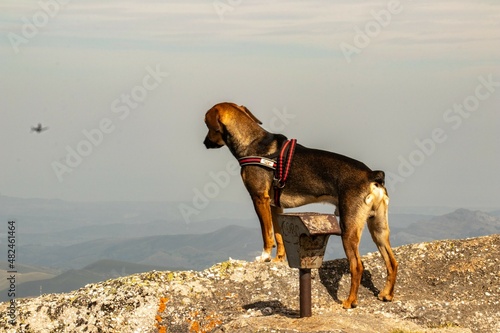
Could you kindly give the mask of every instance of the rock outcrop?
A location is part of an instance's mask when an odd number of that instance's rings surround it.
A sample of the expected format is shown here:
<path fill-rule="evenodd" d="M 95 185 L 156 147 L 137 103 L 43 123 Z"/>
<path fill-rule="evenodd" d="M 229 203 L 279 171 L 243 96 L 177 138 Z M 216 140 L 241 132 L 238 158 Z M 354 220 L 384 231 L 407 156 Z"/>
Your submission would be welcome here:
<path fill-rule="evenodd" d="M 64 294 L 50 294 L 30 299 L 17 299 L 14 307 L 9 303 L 1 303 L 0 331 L 9 333 L 48 332 L 219 332 L 306 332 L 310 333 L 331 332 L 357 333 L 370 332 L 406 333 L 427 332 L 500 332 L 500 234 L 472 239 L 430 242 L 403 246 L 394 250 L 399 263 L 399 272 L 394 303 L 379 302 L 375 296 L 383 285 L 385 277 L 385 268 L 378 252 L 363 257 L 364 273 L 359 295 L 359 307 L 351 310 L 342 309 L 340 300 L 347 296 L 350 280 L 347 261 L 342 259 L 325 262 L 321 269 L 313 270 L 312 291 L 313 317 L 299 318 L 298 270 L 289 268 L 287 264 L 246 262 L 231 259 L 203 271 L 148 272 L 88 285 L 78 290 Z"/>

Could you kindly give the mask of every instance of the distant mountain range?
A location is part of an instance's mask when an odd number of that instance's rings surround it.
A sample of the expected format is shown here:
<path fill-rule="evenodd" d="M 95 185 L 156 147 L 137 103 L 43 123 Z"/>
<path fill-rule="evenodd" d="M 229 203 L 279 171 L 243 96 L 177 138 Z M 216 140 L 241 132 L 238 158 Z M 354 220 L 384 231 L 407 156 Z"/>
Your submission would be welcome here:
<path fill-rule="evenodd" d="M 42 293 L 66 292 L 82 287 L 86 284 L 136 273 L 154 270 L 199 270 L 210 266 L 215 263 L 225 261 L 230 257 L 248 260 L 253 260 L 261 251 L 260 231 L 256 228 L 248 228 L 236 226 L 228 226 L 211 233 L 203 234 L 168 235 L 143 237 L 127 239 L 102 239 L 89 241 L 67 246 L 55 246 L 23 245 L 18 261 L 32 265 L 42 266 L 37 275 L 35 266 L 19 266 L 17 269 L 23 280 L 28 282 L 21 283 L 16 286 L 18 297 L 36 296 Z M 51 270 L 45 267 L 72 267 L 58 275 L 55 275 L 56 269 Z M 0 292 L 0 301 L 5 301 L 8 297 L 5 289 Z M 7 265 L 3 262 L 1 271 L 6 274 Z M 31 278 L 27 279 L 26 271 L 29 267 Z"/>
<path fill-rule="evenodd" d="M 480 236 L 500 233 L 500 215 L 494 215 L 479 211 L 472 211 L 464 209 L 459 209 L 451 213 L 416 222 L 403 229 L 394 228 L 392 236 L 393 241 L 396 246 L 405 244 L 444 239 L 460 239 Z"/>
<path fill-rule="evenodd" d="M 72 202 L 55 199 L 26 199 L 9 197 L 0 195 L 0 221 L 16 220 L 19 234 L 18 244 L 69 245 L 100 238 L 117 237 L 131 238 L 164 234 L 196 234 L 207 233 L 229 225 L 255 226 L 256 217 L 251 204 L 246 205 L 213 201 L 197 218 L 192 221 L 185 221 L 179 211 L 180 203 L 172 202 Z M 0 229 L 0 236 L 6 233 L 7 229 Z"/>
<path fill-rule="evenodd" d="M 15 261 L 18 267 L 17 288 L 20 295 L 37 295 L 41 292 L 64 292 L 81 287 L 88 283 L 150 270 L 200 270 L 230 258 L 252 260 L 261 252 L 262 244 L 258 221 L 251 207 L 232 204 L 213 203 L 219 211 L 219 217 L 212 211 L 206 221 L 187 223 L 178 217 L 177 203 L 69 203 L 61 200 L 21 199 L 0 196 L 0 220 L 16 219 L 18 255 Z M 422 214 L 389 213 L 389 221 L 391 228 L 391 242 L 393 246 L 443 239 L 458 239 L 500 233 L 500 210 L 489 213 L 459 209 L 441 216 L 427 215 L 422 208 Z M 328 260 L 345 257 L 339 237 L 331 236 L 324 259 Z M 360 246 L 361 254 L 377 251 L 366 228 Z M 7 228 L 0 231 L 0 246 L 4 252 Z M 0 271 L 6 272 L 6 265 L 0 264 Z M 0 281 L 0 290 L 6 287 L 5 281 Z M 5 291 L 0 291 L 0 298 L 8 295 Z"/>
<path fill-rule="evenodd" d="M 217 262 L 227 260 L 229 256 L 244 259 L 248 259 L 261 253 L 260 233 L 258 229 L 235 226 L 228 226 L 211 233 L 198 234 L 165 235 L 129 238 L 118 237 L 114 238 L 103 238 L 66 246 L 23 245 L 18 261 L 30 265 L 37 265 L 61 268 L 78 269 L 99 260 L 108 259 L 132 262 L 136 263 L 160 265 L 170 269 L 200 269 L 205 268 Z"/>
<path fill-rule="evenodd" d="M 137 273 L 155 270 L 161 271 L 166 270 L 163 266 L 138 264 L 113 260 L 100 260 L 78 270 L 69 270 L 57 275 L 49 277 L 40 275 L 38 280 L 33 280 L 17 284 L 16 287 L 16 298 L 32 297 L 47 293 L 56 293 L 67 292 L 78 289 L 88 284 Z M 0 301 L 7 301 L 9 296 L 5 288 L 0 295 Z"/>

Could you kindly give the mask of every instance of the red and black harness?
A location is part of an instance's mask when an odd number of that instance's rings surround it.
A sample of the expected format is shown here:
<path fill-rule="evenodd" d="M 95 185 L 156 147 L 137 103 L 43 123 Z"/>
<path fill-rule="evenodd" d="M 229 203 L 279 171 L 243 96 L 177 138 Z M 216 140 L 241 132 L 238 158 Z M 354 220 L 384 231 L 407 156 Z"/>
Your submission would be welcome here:
<path fill-rule="evenodd" d="M 274 170 L 274 178 L 273 182 L 274 192 L 274 202 L 276 206 L 281 207 L 280 200 L 281 191 L 285 186 L 290 170 L 296 145 L 296 139 L 286 140 L 283 145 L 276 159 L 256 156 L 251 156 L 239 158 L 238 161 L 241 167 L 249 165 L 257 165 L 266 167 Z"/>

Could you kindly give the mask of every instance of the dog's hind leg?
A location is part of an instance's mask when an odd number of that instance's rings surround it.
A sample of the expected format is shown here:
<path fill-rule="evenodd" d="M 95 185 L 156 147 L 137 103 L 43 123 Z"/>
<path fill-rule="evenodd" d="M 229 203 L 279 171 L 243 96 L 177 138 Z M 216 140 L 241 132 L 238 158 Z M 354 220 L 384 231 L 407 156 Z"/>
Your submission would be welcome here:
<path fill-rule="evenodd" d="M 373 240 L 377 246 L 379 251 L 384 259 L 387 271 L 387 280 L 384 289 L 379 293 L 378 298 L 384 301 L 392 301 L 394 296 L 394 289 L 396 278 L 398 265 L 392 250 L 391 247 L 389 238 L 390 232 L 388 224 L 388 198 L 384 192 L 379 203 L 375 202 L 373 214 L 368 220 L 368 227 Z"/>
<path fill-rule="evenodd" d="M 276 262 L 281 262 L 285 260 L 286 255 L 282 237 L 278 221 L 278 215 L 282 213 L 283 213 L 283 209 L 279 207 L 271 206 L 272 219 L 273 223 L 274 235 L 276 242 L 277 249 L 276 250 L 276 257 L 272 260 Z"/>
<path fill-rule="evenodd" d="M 360 285 L 363 271 L 363 267 L 359 250 L 359 244 L 363 228 L 367 218 L 367 210 L 361 208 L 362 203 L 356 204 L 340 204 L 340 220 L 342 231 L 342 240 L 345 253 L 350 266 L 351 280 L 351 285 L 349 295 L 347 299 L 343 301 L 343 308 L 347 309 L 357 307 L 357 298 L 359 286 Z"/>

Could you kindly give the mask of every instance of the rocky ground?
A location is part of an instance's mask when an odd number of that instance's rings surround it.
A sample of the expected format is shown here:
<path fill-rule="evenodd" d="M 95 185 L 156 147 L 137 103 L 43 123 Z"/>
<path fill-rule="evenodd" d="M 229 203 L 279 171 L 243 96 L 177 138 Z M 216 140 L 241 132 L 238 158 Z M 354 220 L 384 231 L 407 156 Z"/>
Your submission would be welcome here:
<path fill-rule="evenodd" d="M 347 296 L 350 281 L 346 259 L 327 261 L 320 270 L 313 270 L 312 291 L 313 317 L 299 318 L 298 270 L 289 268 L 287 264 L 259 263 L 231 260 L 216 265 L 202 272 L 149 272 L 89 285 L 68 294 L 51 294 L 32 299 L 17 300 L 15 311 L 16 324 L 9 323 L 9 303 L 1 303 L 0 331 L 11 333 L 46 332 L 218 332 L 274 332 L 278 333 L 299 332 L 319 333 L 324 332 L 362 333 L 375 332 L 400 333 L 446 332 L 500 332 L 500 234 L 465 240 L 440 241 L 403 246 L 394 250 L 399 263 L 399 272 L 394 303 L 379 302 L 375 296 L 384 283 L 385 271 L 382 260 L 377 253 L 362 257 L 365 269 L 359 295 L 359 307 L 351 310 L 342 309 L 340 300 Z"/>

